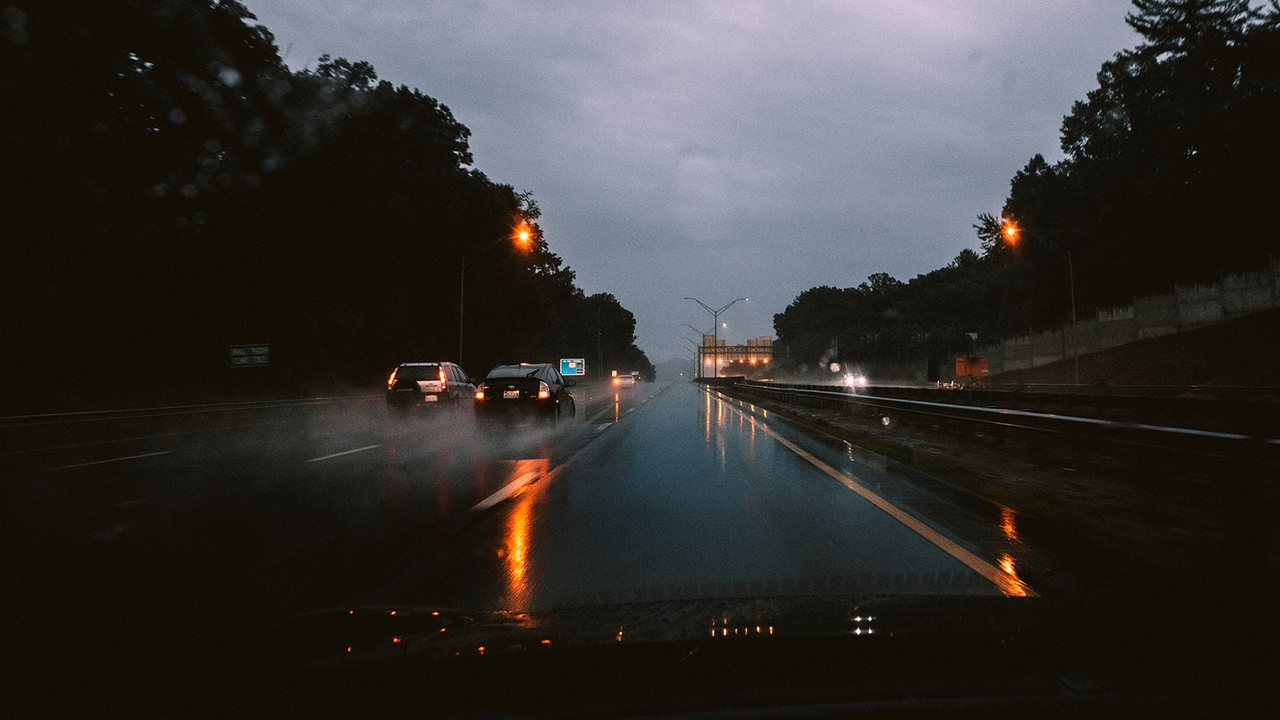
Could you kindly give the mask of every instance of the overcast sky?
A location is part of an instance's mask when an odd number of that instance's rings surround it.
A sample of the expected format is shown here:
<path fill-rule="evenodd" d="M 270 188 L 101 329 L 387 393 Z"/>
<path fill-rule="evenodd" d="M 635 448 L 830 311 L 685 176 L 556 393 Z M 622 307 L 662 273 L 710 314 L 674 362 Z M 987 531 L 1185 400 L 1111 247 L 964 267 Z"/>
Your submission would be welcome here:
<path fill-rule="evenodd" d="M 720 317 L 731 344 L 773 333 L 772 319 L 802 291 L 821 284 L 849 288 L 882 271 L 904 280 L 948 264 L 962 249 L 979 247 L 971 226 L 980 212 L 999 213 L 1012 177 L 1036 152 L 1057 160 L 1061 119 L 1095 84 L 1101 63 L 1139 40 L 1124 22 L 1129 0 L 662 1 L 472 0 L 243 0 L 272 33 L 291 68 L 314 67 L 321 53 L 372 62 L 380 78 L 418 89 L 442 102 L 470 129 L 475 165 L 492 179 L 534 194 L 547 243 L 575 272 L 586 293 L 611 292 L 637 317 L 638 343 L 654 363 L 684 355 L 682 337 L 711 327 L 711 316 L 686 295 L 716 307 L 747 297 Z"/>

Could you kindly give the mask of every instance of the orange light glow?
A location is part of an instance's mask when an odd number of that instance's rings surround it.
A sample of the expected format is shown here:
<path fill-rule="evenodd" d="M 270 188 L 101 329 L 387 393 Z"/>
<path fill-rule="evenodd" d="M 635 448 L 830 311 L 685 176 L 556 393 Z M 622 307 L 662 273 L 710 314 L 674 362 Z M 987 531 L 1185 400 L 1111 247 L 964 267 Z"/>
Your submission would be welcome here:
<path fill-rule="evenodd" d="M 397 611 L 393 610 L 388 613 L 392 616 L 395 616 L 397 613 Z"/>
<path fill-rule="evenodd" d="M 485 398 L 485 393 L 483 389 L 477 389 L 474 395 L 474 399 L 478 401 L 483 401 Z"/>
<path fill-rule="evenodd" d="M 541 639 L 541 644 L 545 646 L 550 646 L 551 644 L 551 640 L 549 639 L 543 639 L 542 641 Z"/>
<path fill-rule="evenodd" d="M 1008 540 L 1018 540 L 1018 535 L 1015 523 L 1016 517 L 1016 511 L 1007 507 L 1002 507 L 1001 512 L 1001 528 Z"/>
<path fill-rule="evenodd" d="M 399 637 L 393 637 L 392 640 L 393 643 L 399 643 L 401 642 L 401 638 Z"/>
<path fill-rule="evenodd" d="M 1003 232 L 1007 241 L 1011 245 L 1016 244 L 1019 238 L 1020 229 L 1016 223 L 1011 220 L 1003 220 L 1004 225 Z"/>
<path fill-rule="evenodd" d="M 533 235 L 532 229 L 527 222 L 521 222 L 514 232 L 514 238 L 519 243 L 526 246 L 531 242 Z"/>
<path fill-rule="evenodd" d="M 998 560 L 999 569 L 1005 574 L 1001 581 L 997 581 L 997 585 L 1003 594 L 1007 596 L 1025 597 L 1030 594 L 1027 586 L 1017 575 L 1014 559 L 1006 553 L 1000 556 Z"/>
<path fill-rule="evenodd" d="M 477 650 L 478 654 L 483 655 L 485 654 L 485 650 L 486 650 L 485 646 L 478 646 Z"/>
<path fill-rule="evenodd" d="M 535 521 L 534 508 L 535 498 L 527 495 L 516 497 L 514 506 L 504 525 L 502 561 L 505 573 L 509 604 L 513 606 L 523 606 L 527 603 L 528 579 L 530 568 L 529 552 L 531 545 L 531 535 Z M 504 470 L 506 478 L 500 482 L 505 485 L 531 473 L 538 478 L 545 478 L 550 466 L 550 460 L 546 458 L 519 459 Z"/>

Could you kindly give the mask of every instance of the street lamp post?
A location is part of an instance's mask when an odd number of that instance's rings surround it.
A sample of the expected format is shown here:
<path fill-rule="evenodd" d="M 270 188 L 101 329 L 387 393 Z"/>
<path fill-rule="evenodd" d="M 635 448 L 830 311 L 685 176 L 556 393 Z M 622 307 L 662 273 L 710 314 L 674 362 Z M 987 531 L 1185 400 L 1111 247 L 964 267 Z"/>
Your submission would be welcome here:
<path fill-rule="evenodd" d="M 1072 327 L 1072 350 L 1074 369 L 1074 382 L 1077 386 L 1080 382 L 1079 375 L 1078 326 L 1074 285 L 1074 275 L 1073 256 L 1071 250 L 1065 250 L 1046 237 L 1041 237 L 1042 246 L 1059 253 L 1060 258 L 1063 254 L 1068 261 Z M 1004 227 L 1003 232 L 1009 245 L 1013 246 L 1017 244 L 1021 230 L 1013 220 L 1004 220 Z"/>
<path fill-rule="evenodd" d="M 712 314 L 714 324 L 713 333 L 713 377 L 718 377 L 718 359 L 719 361 L 718 331 L 719 325 L 718 316 L 730 307 L 740 301 L 749 301 L 748 298 L 738 298 L 723 306 L 718 309 L 714 309 L 699 299 L 691 297 L 685 297 L 684 300 L 691 300 L 697 303 L 710 313 Z"/>
<path fill-rule="evenodd" d="M 696 345 L 696 353 L 698 357 L 698 370 L 695 377 L 703 377 L 702 365 L 704 352 L 704 343 L 703 339 L 708 333 L 688 323 L 684 323 L 683 326 L 692 330 L 698 335 L 699 339 Z"/>
<path fill-rule="evenodd" d="M 465 302 L 465 273 L 468 260 L 475 258 L 502 242 L 509 239 L 506 235 L 496 239 L 469 255 L 464 255 L 461 260 L 460 283 L 459 318 L 458 353 L 457 361 L 460 366 L 463 361 Z M 521 244 L 527 246 L 532 238 L 532 232 L 527 222 L 521 222 L 511 237 Z"/>

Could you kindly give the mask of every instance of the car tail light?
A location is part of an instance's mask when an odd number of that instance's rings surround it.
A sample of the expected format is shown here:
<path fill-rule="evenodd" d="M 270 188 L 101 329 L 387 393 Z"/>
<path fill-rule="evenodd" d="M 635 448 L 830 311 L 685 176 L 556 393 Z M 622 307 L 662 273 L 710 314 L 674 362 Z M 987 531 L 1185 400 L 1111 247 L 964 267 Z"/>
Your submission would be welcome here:
<path fill-rule="evenodd" d="M 393 371 L 389 377 L 388 382 L 388 388 L 390 389 L 394 386 L 398 369 Z"/>
<path fill-rule="evenodd" d="M 483 401 L 485 398 L 485 392 L 482 386 L 481 388 L 477 388 L 474 395 L 474 399 L 478 401 Z"/>
<path fill-rule="evenodd" d="M 539 381 L 539 388 L 537 397 L 541 400 L 550 398 L 551 393 L 549 387 L 545 381 Z"/>
<path fill-rule="evenodd" d="M 447 384 L 445 371 L 443 368 L 439 368 L 438 377 L 439 381 L 443 387 Z"/>

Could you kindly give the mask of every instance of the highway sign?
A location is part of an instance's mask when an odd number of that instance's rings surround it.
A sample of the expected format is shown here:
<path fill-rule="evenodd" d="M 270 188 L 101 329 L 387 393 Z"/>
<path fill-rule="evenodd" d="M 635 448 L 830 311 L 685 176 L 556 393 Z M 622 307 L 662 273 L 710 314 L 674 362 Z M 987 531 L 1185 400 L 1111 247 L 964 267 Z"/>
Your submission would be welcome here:
<path fill-rule="evenodd" d="M 270 353 L 270 344 L 253 344 L 251 345 L 237 345 L 229 346 L 229 364 L 230 368 L 254 367 L 264 367 L 269 365 Z"/>
<path fill-rule="evenodd" d="M 569 359 L 560 359 L 560 373 L 564 376 L 581 376 L 585 375 L 585 360 L 581 358 L 573 358 Z"/>

